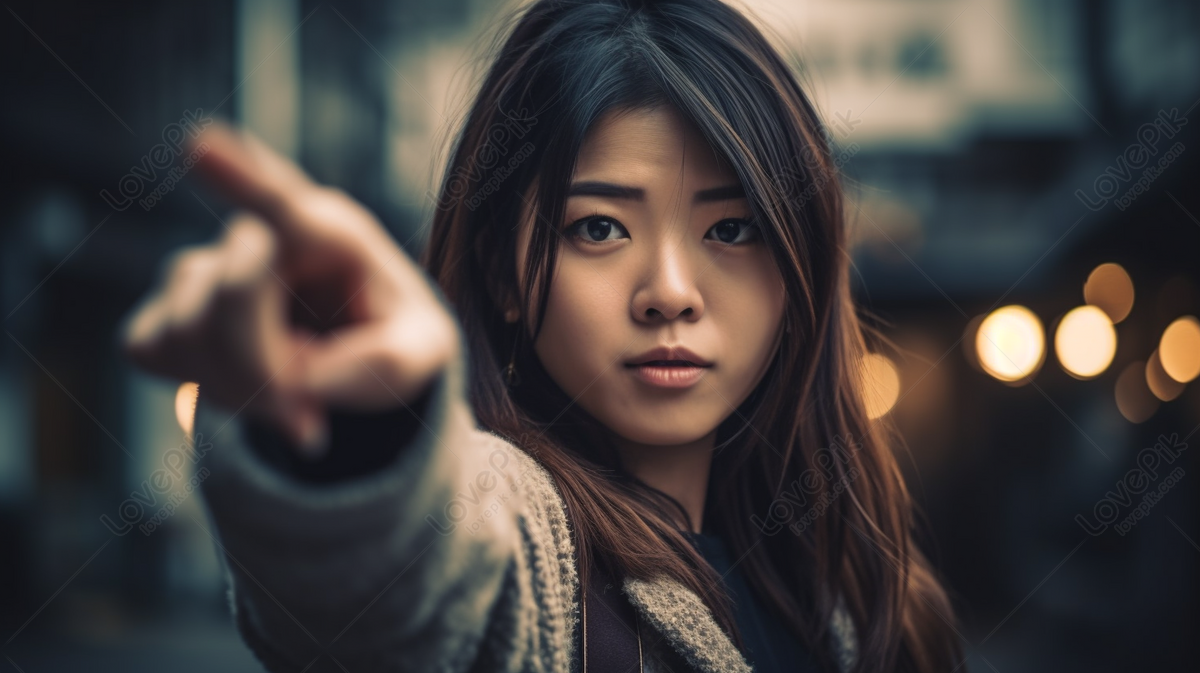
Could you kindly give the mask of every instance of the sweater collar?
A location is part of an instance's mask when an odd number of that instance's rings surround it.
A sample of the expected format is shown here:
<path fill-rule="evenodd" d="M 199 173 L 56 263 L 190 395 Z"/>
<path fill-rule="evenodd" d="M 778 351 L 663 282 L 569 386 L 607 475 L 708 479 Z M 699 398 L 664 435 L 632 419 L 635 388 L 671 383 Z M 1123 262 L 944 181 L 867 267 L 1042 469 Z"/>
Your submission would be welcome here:
<path fill-rule="evenodd" d="M 701 673 L 723 673 L 729 671 L 751 673 L 751 668 L 737 648 L 715 621 L 711 613 L 698 596 L 674 580 L 664 577 L 651 580 L 624 579 L 623 591 L 644 620 L 653 626 L 688 663 Z M 839 670 L 844 672 L 852 668 L 858 657 L 858 638 L 852 619 L 840 595 L 830 623 L 834 644 L 834 651 Z"/>
<path fill-rule="evenodd" d="M 651 580 L 626 579 L 623 584 L 624 592 L 645 621 L 652 625 L 689 664 L 702 673 L 722 673 L 729 672 L 750 673 L 751 669 L 736 647 L 712 617 L 711 613 L 698 596 L 674 580 L 662 577 Z"/>

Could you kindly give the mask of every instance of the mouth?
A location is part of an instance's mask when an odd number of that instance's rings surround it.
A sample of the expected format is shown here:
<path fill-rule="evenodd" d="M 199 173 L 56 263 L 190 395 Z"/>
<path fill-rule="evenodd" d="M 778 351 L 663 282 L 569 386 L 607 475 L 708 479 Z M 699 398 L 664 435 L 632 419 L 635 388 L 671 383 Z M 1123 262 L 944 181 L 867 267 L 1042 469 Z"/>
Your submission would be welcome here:
<path fill-rule="evenodd" d="M 659 367 L 697 367 L 706 368 L 711 367 L 713 363 L 683 347 L 664 347 L 655 348 L 631 359 L 625 363 L 626 367 L 654 366 Z"/>
<path fill-rule="evenodd" d="M 700 380 L 713 363 L 683 348 L 660 347 L 640 355 L 625 363 L 625 367 L 644 383 L 659 388 L 684 388 L 692 386 Z"/>
<path fill-rule="evenodd" d="M 627 367 L 638 367 L 642 366 L 663 367 L 707 367 L 712 365 L 705 365 L 687 360 L 651 360 L 643 362 L 626 364 Z"/>

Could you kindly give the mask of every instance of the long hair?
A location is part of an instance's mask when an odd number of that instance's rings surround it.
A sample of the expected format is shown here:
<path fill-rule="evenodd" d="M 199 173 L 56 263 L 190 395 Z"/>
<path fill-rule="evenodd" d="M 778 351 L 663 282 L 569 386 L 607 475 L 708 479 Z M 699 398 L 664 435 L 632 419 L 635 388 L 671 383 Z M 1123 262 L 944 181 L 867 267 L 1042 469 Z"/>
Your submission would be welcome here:
<path fill-rule="evenodd" d="M 735 642 L 741 643 L 719 579 L 678 529 L 679 504 L 623 472 L 603 429 L 549 378 L 532 349 L 544 317 L 559 244 L 558 231 L 579 148 L 592 125 L 607 111 L 674 105 L 734 168 L 787 288 L 786 337 L 780 340 L 767 374 L 745 401 L 719 426 L 705 519 L 726 539 L 756 592 L 827 670 L 837 670 L 829 626 L 837 603 L 843 600 L 858 634 L 858 670 L 949 671 L 960 659 L 949 600 L 914 542 L 912 504 L 892 452 L 891 434 L 881 422 L 869 419 L 862 400 L 860 365 L 867 342 L 850 293 L 842 194 L 835 157 L 819 117 L 785 63 L 748 19 L 717 0 L 629 1 L 542 0 L 523 10 L 500 48 L 451 152 L 422 261 L 459 315 L 469 352 L 469 398 L 479 422 L 527 451 L 551 473 L 568 507 L 581 574 L 600 566 L 618 577 L 650 578 L 665 574 L 697 593 Z M 518 224 L 527 211 L 535 213 L 523 277 L 516 268 Z M 505 322 L 502 307 L 510 300 L 520 305 L 522 320 Z M 504 368 L 514 360 L 520 385 L 506 383 Z"/>

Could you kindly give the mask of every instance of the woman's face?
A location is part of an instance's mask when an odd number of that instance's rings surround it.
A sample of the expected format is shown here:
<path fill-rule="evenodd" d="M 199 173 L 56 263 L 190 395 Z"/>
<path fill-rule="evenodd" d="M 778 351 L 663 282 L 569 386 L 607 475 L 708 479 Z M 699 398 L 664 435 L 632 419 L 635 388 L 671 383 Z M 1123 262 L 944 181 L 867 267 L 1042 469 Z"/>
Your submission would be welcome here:
<path fill-rule="evenodd" d="M 677 445 L 704 439 L 745 400 L 764 374 L 779 337 L 785 299 L 782 278 L 758 230 L 750 221 L 751 212 L 737 177 L 692 125 L 672 107 L 611 112 L 594 125 L 581 149 L 563 220 L 558 223 L 560 250 L 542 329 L 534 345 L 541 363 L 556 383 L 585 410 L 626 441 L 650 445 Z M 518 269 L 523 269 L 532 223 L 528 212 L 520 236 Z"/>

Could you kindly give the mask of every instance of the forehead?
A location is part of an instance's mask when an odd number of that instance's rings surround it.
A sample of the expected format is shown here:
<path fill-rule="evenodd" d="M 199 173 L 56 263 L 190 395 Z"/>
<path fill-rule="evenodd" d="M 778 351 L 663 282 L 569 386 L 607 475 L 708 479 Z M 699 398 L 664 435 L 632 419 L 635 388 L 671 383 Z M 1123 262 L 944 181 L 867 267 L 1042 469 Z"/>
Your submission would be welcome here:
<path fill-rule="evenodd" d="M 736 182 L 736 176 L 728 164 L 709 144 L 697 128 L 673 107 L 660 106 L 652 108 L 610 110 L 599 119 L 588 132 L 577 159 L 575 180 L 605 179 L 630 184 L 649 183 L 663 178 L 692 180 L 707 183 L 721 183 Z"/>

